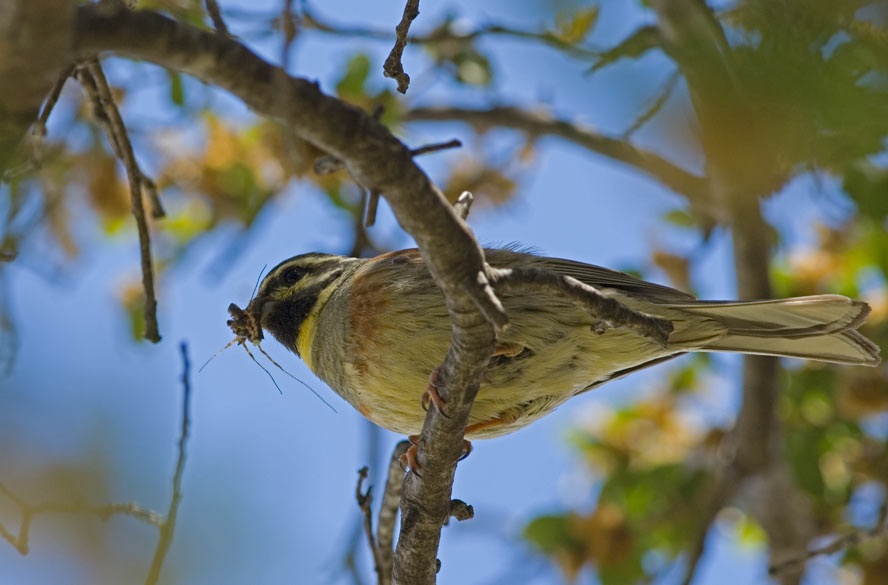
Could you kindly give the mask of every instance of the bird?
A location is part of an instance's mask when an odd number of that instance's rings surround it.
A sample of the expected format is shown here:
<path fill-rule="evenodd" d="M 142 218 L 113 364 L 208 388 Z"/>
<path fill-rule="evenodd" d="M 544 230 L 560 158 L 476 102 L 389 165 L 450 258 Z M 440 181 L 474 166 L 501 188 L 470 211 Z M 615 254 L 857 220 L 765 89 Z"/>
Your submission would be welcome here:
<path fill-rule="evenodd" d="M 797 358 L 852 365 L 878 366 L 880 348 L 856 330 L 871 312 L 867 303 L 834 294 L 756 301 L 706 301 L 682 291 L 599 266 L 507 248 L 485 249 L 486 262 L 495 269 L 532 269 L 574 279 L 636 312 L 672 323 L 666 340 L 658 340 L 627 327 L 600 327 L 591 313 L 571 299 L 540 288 L 510 288 L 498 295 L 511 324 L 499 333 L 469 416 L 465 439 L 486 439 L 511 433 L 541 418 L 571 398 L 611 381 L 689 352 L 735 352 Z M 451 344 L 451 325 L 443 294 L 431 276 L 418 249 L 406 249 L 364 259 L 312 252 L 284 260 L 267 273 L 245 310 L 232 302 L 228 324 L 239 341 L 260 345 L 266 330 L 283 346 L 300 357 L 311 370 L 363 416 L 383 428 L 411 437 L 421 433 L 431 380 Z M 435 404 L 441 407 L 440 396 L 433 396 Z"/>

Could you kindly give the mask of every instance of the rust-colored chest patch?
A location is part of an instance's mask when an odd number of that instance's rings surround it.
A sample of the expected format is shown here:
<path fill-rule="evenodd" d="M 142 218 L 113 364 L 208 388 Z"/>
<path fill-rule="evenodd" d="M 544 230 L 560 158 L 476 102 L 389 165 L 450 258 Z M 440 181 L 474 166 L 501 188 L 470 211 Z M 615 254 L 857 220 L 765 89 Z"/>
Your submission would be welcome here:
<path fill-rule="evenodd" d="M 404 302 L 394 297 L 399 288 L 399 282 L 408 278 L 412 270 L 425 270 L 419 252 L 415 250 L 404 250 L 381 255 L 362 267 L 354 276 L 349 310 L 351 343 L 353 364 L 358 375 L 366 374 L 372 346 L 385 335 L 386 331 L 398 325 L 392 322 L 392 315 L 397 312 L 392 306 L 392 302 Z"/>

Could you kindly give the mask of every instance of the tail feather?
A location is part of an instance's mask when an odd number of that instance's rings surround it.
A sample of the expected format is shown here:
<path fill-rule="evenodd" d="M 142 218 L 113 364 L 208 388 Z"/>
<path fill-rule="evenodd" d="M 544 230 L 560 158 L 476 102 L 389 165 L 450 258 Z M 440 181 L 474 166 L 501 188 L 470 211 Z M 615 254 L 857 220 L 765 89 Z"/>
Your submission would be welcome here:
<path fill-rule="evenodd" d="M 699 345 L 694 349 L 705 351 L 726 351 L 803 358 L 837 363 L 875 366 L 880 363 L 879 347 L 856 331 L 870 312 L 868 304 L 838 295 L 820 295 L 777 300 L 742 302 L 721 302 L 705 301 L 669 304 L 669 308 L 691 314 L 686 332 L 677 321 L 675 340 L 680 344 L 689 342 L 682 334 L 700 330 L 700 317 L 709 321 L 709 329 L 719 329 L 698 340 Z"/>
<path fill-rule="evenodd" d="M 729 334 L 701 349 L 705 351 L 725 351 L 808 359 L 843 364 L 877 366 L 880 362 L 879 347 L 855 330 L 837 333 L 800 338 L 793 338 L 750 336 Z"/>

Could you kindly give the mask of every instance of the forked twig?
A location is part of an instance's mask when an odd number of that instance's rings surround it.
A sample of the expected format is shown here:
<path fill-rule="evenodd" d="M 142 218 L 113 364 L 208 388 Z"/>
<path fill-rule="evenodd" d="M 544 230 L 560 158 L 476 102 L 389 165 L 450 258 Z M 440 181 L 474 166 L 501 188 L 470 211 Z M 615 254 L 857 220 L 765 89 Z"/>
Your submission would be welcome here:
<path fill-rule="evenodd" d="M 190 434 L 190 405 L 191 401 L 190 364 L 186 342 L 180 345 L 183 367 L 181 379 L 183 387 L 182 414 L 175 471 L 172 482 L 172 494 L 166 516 L 132 503 L 115 503 L 99 505 L 92 505 L 79 502 L 44 502 L 33 504 L 0 482 L 0 494 L 7 499 L 20 510 L 21 519 L 17 533 L 0 523 L 0 537 L 7 541 L 22 555 L 28 554 L 29 548 L 30 529 L 34 519 L 41 515 L 50 514 L 81 514 L 92 515 L 104 520 L 119 515 L 134 517 L 159 529 L 159 538 L 145 582 L 146 585 L 155 585 L 159 582 L 160 573 L 171 545 L 176 525 L 178 512 L 182 497 L 182 482 L 185 468 L 187 445 Z"/>
<path fill-rule="evenodd" d="M 147 179 L 136 162 L 134 152 L 124 124 L 100 64 L 97 59 L 90 59 L 84 64 L 78 67 L 75 74 L 95 107 L 98 120 L 105 128 L 115 153 L 124 164 L 128 175 L 131 197 L 131 208 L 137 227 L 139 237 L 143 288 L 145 293 L 145 302 L 144 315 L 146 325 L 145 338 L 155 343 L 160 341 L 156 306 L 155 279 L 151 249 L 150 232 L 147 221 L 143 200 L 143 187 L 147 191 L 152 205 L 152 216 L 157 217 L 163 213 L 153 182 Z"/>

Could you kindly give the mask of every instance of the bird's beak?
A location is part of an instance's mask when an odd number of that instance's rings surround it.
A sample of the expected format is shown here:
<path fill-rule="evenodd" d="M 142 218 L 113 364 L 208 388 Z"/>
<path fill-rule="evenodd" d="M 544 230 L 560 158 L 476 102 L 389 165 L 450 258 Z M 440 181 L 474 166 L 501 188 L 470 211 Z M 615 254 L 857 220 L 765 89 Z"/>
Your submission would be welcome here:
<path fill-rule="evenodd" d="M 279 302 L 272 300 L 266 300 L 261 302 L 261 303 L 258 307 L 259 310 L 253 313 L 257 315 L 261 324 L 265 319 L 274 309 Z"/>

